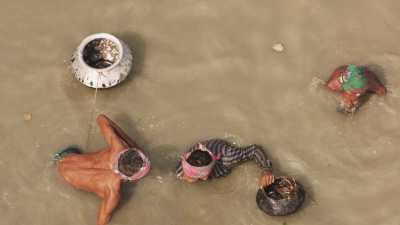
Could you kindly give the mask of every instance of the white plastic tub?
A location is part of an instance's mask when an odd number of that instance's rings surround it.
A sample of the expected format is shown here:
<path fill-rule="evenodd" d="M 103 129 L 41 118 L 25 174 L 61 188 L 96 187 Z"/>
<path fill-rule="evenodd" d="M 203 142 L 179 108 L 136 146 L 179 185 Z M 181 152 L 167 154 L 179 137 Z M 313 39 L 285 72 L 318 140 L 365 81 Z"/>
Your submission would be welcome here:
<path fill-rule="evenodd" d="M 128 75 L 132 66 L 132 56 L 131 51 L 125 43 L 114 36 L 106 33 L 97 33 L 89 36 L 84 39 L 73 54 L 71 62 L 72 73 L 80 82 L 89 87 L 96 88 L 110 88 L 122 82 Z"/>

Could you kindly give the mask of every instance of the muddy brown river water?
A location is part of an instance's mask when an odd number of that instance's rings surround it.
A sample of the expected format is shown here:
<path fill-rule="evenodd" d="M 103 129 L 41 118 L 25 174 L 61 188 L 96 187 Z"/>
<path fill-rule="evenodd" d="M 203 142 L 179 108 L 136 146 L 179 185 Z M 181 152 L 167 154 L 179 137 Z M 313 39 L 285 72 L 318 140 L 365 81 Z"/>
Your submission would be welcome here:
<path fill-rule="evenodd" d="M 206 1 L 192 0 L 166 1 L 160 0 L 130 1 L 49 1 L 1 1 L 0 9 L 0 101 L 1 105 L 0 132 L 0 205 L 1 225 L 94 225 L 100 201 L 95 195 L 71 188 L 58 176 L 50 159 L 56 151 L 71 144 L 81 145 L 88 153 L 106 145 L 93 121 L 95 114 L 104 113 L 116 121 L 149 153 L 153 166 L 152 172 L 138 183 L 124 186 L 123 200 L 109 224 L 116 225 L 136 224 L 145 225 L 282 225 L 400 225 L 400 164 L 399 160 L 400 130 L 400 2 L 393 0 L 285 1 Z M 229 177 L 211 182 L 191 185 L 176 180 L 173 172 L 178 155 L 197 141 L 213 137 L 220 137 L 242 145 L 256 143 L 264 146 L 277 174 L 294 176 L 303 184 L 308 194 L 304 207 L 294 215 L 287 217 L 270 217 L 258 210 L 255 199 L 260 171 L 254 163 L 241 164 Z M 84 37 L 97 32 L 112 33 L 124 40 L 134 51 L 134 70 L 123 84 L 108 90 L 99 90 L 94 102 L 95 90 L 85 87 L 73 78 L 67 66 L 70 55 Z M 354 116 L 343 116 L 335 111 L 337 97 L 322 88 L 321 84 L 337 66 L 347 63 L 368 64 L 388 86 L 389 94 L 382 98 L 375 96 Z M 270 48 L 277 43 L 283 43 L 285 51 L 278 53 Z"/>

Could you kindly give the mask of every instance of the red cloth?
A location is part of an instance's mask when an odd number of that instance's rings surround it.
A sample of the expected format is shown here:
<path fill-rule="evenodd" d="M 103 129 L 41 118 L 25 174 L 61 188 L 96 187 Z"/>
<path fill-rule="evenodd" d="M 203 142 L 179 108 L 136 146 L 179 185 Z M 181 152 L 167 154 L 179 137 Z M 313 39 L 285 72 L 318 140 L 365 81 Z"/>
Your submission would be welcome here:
<path fill-rule="evenodd" d="M 340 81 L 340 77 L 347 72 L 347 65 L 343 65 L 343 66 L 338 67 L 332 74 L 330 78 L 327 83 L 327 87 L 331 90 L 337 92 L 339 92 L 343 97 L 345 101 L 347 101 L 346 100 L 350 102 L 357 101 L 359 97 L 365 93 L 366 91 L 370 91 L 375 93 L 380 96 L 382 96 L 386 94 L 386 89 L 383 84 L 379 81 L 376 75 L 371 71 L 367 69 L 365 69 L 365 75 L 368 79 L 368 85 L 366 89 L 360 89 L 356 91 L 350 92 L 345 92 L 342 88 L 342 84 Z"/>
<path fill-rule="evenodd" d="M 339 79 L 345 72 L 346 74 L 347 66 L 348 65 L 344 65 L 339 67 L 331 74 L 331 76 L 327 83 L 327 87 L 331 90 L 337 92 L 343 92 L 342 88 L 342 84 L 340 83 Z"/>
<path fill-rule="evenodd" d="M 367 90 L 375 93 L 380 96 L 382 96 L 386 94 L 386 89 L 382 83 L 380 82 L 375 73 L 367 69 L 365 69 L 365 75 L 368 79 L 368 85 Z M 347 72 L 347 65 L 343 65 L 343 66 L 338 67 L 332 74 L 330 78 L 327 83 L 327 87 L 333 91 L 338 92 L 344 92 L 342 88 L 342 84 L 340 83 L 339 79 L 343 74 Z"/>

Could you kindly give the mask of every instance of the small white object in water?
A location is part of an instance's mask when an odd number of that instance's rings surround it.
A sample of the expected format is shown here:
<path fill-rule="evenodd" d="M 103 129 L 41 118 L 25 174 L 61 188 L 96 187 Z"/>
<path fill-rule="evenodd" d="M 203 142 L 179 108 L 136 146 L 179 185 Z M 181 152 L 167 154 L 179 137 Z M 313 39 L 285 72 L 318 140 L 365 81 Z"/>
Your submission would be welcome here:
<path fill-rule="evenodd" d="M 156 176 L 156 178 L 159 183 L 163 183 L 162 179 L 164 179 L 160 176 Z"/>
<path fill-rule="evenodd" d="M 283 52 L 284 50 L 284 45 L 281 43 L 277 43 L 273 45 L 272 48 L 274 51 L 279 52 Z"/>
<path fill-rule="evenodd" d="M 28 113 L 24 113 L 23 116 L 24 120 L 26 121 L 30 121 L 32 118 L 32 114 L 27 112 Z"/>

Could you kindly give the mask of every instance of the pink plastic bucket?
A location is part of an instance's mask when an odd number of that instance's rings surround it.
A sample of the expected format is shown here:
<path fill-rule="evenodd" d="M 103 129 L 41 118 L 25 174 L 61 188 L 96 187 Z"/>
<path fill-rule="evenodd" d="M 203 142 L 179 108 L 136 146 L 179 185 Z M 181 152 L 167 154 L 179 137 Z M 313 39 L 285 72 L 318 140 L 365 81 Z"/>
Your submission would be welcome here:
<path fill-rule="evenodd" d="M 196 148 L 203 151 L 207 151 L 210 154 L 212 158 L 212 162 L 205 166 L 200 167 L 194 166 L 188 163 L 187 160 L 192 152 L 189 152 L 185 154 L 185 155 L 181 157 L 182 161 L 182 166 L 184 174 L 189 177 L 197 179 L 208 177 L 212 170 L 216 160 L 219 158 L 215 157 L 213 153 L 210 151 L 203 145 L 199 143 Z"/>

